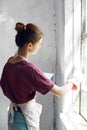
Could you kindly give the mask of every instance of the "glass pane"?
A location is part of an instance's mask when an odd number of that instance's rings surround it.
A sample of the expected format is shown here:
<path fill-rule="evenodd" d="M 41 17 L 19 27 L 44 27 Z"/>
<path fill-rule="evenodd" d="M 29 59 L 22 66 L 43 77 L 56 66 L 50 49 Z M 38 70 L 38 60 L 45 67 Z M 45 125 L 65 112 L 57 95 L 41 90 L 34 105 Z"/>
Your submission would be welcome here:
<path fill-rule="evenodd" d="M 84 80 L 82 84 L 81 85 L 81 95 L 80 100 L 81 98 L 80 107 L 80 112 L 83 117 L 87 120 L 87 38 L 85 38 L 82 42 L 82 67 L 85 79 Z"/>

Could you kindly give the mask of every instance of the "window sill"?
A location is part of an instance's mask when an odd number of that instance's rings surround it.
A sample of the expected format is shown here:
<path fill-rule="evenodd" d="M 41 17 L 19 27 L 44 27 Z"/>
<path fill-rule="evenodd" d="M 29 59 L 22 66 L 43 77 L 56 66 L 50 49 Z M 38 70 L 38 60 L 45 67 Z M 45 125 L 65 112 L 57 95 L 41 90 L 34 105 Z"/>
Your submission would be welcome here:
<path fill-rule="evenodd" d="M 87 130 L 87 123 L 79 114 L 75 113 L 60 113 L 60 117 L 67 130 Z"/>

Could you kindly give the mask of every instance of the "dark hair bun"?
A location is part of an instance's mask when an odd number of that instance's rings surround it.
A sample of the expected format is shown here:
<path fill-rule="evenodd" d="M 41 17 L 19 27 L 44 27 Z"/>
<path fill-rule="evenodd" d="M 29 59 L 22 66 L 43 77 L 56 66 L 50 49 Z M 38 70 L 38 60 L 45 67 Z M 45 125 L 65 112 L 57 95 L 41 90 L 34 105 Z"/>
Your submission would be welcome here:
<path fill-rule="evenodd" d="M 16 25 L 15 30 L 18 32 L 16 33 L 21 33 L 19 32 L 24 31 L 26 26 L 22 23 L 18 22 L 17 24 L 16 22 Z"/>

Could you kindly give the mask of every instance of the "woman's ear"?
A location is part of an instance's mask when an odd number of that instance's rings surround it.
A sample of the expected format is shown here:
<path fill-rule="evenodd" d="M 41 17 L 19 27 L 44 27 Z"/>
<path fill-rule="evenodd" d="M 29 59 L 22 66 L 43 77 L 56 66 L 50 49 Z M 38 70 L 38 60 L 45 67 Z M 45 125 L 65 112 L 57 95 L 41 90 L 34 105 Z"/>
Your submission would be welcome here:
<path fill-rule="evenodd" d="M 28 50 L 31 50 L 33 46 L 31 42 L 29 43 L 28 44 Z"/>

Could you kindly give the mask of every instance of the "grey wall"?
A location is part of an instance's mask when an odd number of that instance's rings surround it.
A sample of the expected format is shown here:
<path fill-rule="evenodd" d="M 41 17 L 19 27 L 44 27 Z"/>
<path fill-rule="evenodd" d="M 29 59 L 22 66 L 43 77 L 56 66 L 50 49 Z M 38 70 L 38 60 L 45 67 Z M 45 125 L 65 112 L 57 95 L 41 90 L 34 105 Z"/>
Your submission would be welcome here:
<path fill-rule="evenodd" d="M 3 66 L 8 58 L 16 52 L 17 48 L 15 45 L 14 39 L 15 37 L 15 33 L 16 33 L 14 29 L 15 23 L 20 21 L 21 22 L 27 23 L 32 22 L 40 26 L 45 36 L 45 37 L 41 50 L 40 49 L 36 56 L 31 56 L 29 60 L 31 62 L 32 62 L 38 66 L 44 72 L 50 72 L 55 73 L 56 55 L 56 48 L 54 30 L 54 7 L 53 0 L 30 0 L 32 1 L 26 0 L 27 1 L 21 0 L 17 0 L 19 1 L 13 0 L 1 0 L 0 3 L 0 46 L 1 44 L 0 51 L 0 60 L 1 58 L 0 65 L 0 74 L 1 74 Z M 44 96 L 43 96 L 40 94 L 39 93 L 37 99 L 43 106 L 43 111 L 41 117 L 41 130 L 53 130 L 53 125 L 54 117 L 53 112 L 54 114 L 53 101 L 53 97 L 50 93 Z M 9 103 L 9 102 L 3 95 L 1 89 L 0 91 L 0 130 L 6 130 L 7 128 L 7 111 L 6 109 Z"/>
<path fill-rule="evenodd" d="M 55 16 L 56 22 L 55 29 L 56 27 L 55 33 L 56 39 L 55 37 L 56 43 L 56 50 L 57 48 L 56 55 L 56 75 L 55 73 L 56 77 L 56 84 L 60 86 L 63 85 L 64 81 L 64 68 L 65 70 L 64 65 L 65 67 L 64 60 L 64 51 L 65 47 L 64 45 L 65 25 L 65 7 L 64 0 L 55 0 L 54 4 L 55 12 Z M 63 130 L 61 129 L 65 128 L 60 118 L 60 113 L 62 109 L 62 99 L 60 98 L 54 97 L 54 118 L 55 116 L 54 121 L 54 129 L 57 130 Z"/>

